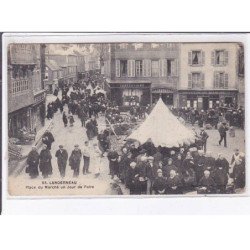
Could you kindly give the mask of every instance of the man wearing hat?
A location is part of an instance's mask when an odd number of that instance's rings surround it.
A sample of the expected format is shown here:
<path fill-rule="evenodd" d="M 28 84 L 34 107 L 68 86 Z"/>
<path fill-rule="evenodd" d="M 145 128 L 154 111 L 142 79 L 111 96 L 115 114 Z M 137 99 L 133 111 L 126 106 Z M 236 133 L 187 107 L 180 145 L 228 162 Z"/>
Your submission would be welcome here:
<path fill-rule="evenodd" d="M 65 173 L 68 157 L 68 153 L 63 147 L 63 145 L 59 145 L 59 149 L 56 152 L 55 156 L 57 159 L 58 168 L 61 176 L 63 178 L 65 177 Z"/>
<path fill-rule="evenodd" d="M 207 146 L 207 140 L 209 136 L 208 135 L 204 128 L 203 127 L 199 130 L 201 130 L 200 135 L 202 143 L 202 148 L 206 154 Z"/>
<path fill-rule="evenodd" d="M 69 165 L 70 165 L 72 170 L 74 171 L 73 173 L 73 177 L 77 177 L 79 176 L 80 160 L 81 162 L 82 153 L 80 149 L 79 150 L 79 146 L 77 143 L 74 147 L 74 150 L 72 152 L 70 157 L 69 158 Z"/>
<path fill-rule="evenodd" d="M 226 137 L 228 129 L 227 125 L 226 127 L 226 122 L 222 122 L 222 124 L 219 129 L 220 138 L 219 143 L 220 146 L 221 144 L 221 143 L 224 139 L 224 147 L 227 147 L 227 142 Z"/>

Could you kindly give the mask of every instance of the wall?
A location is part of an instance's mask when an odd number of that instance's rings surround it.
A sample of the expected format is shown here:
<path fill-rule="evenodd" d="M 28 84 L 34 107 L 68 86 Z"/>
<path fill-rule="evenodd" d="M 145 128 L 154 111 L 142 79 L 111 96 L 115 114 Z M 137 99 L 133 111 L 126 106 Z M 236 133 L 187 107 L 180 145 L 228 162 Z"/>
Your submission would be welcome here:
<path fill-rule="evenodd" d="M 188 89 L 188 74 L 192 72 L 199 71 L 203 72 L 205 75 L 205 80 L 204 89 L 214 89 L 214 71 L 225 71 L 226 74 L 227 72 L 229 77 L 228 82 L 228 89 L 237 89 L 237 71 L 236 67 L 237 63 L 237 55 L 238 45 L 235 43 L 198 43 L 194 44 L 188 43 L 184 43 L 180 45 L 180 74 L 179 89 Z M 228 64 L 225 66 L 213 66 L 211 62 L 211 54 L 213 50 L 222 50 L 224 49 L 228 51 Z M 188 52 L 194 50 L 200 50 L 204 51 L 205 55 L 205 65 L 200 67 L 196 66 L 190 66 L 188 63 Z"/>

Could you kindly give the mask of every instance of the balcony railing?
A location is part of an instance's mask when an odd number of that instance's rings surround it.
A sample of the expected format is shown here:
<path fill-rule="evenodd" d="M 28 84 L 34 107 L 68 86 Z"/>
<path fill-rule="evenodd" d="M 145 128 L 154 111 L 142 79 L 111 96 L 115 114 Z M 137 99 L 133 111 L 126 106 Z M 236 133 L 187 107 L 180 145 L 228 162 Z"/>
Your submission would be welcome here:
<path fill-rule="evenodd" d="M 20 79 L 11 79 L 11 88 L 10 90 L 13 95 L 16 95 L 21 93 L 26 92 L 30 89 L 30 82 L 31 80 L 26 78 Z"/>

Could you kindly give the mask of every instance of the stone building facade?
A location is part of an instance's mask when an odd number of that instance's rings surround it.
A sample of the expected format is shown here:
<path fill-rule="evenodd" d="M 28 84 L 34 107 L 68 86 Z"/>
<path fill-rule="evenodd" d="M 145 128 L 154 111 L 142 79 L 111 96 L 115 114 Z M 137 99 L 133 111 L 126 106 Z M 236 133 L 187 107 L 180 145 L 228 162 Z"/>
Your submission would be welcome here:
<path fill-rule="evenodd" d="M 42 70 L 41 70 L 43 61 L 41 55 L 44 51 L 44 46 L 32 44 L 10 44 L 8 50 L 8 117 L 9 137 L 16 137 L 19 129 L 25 128 L 31 131 L 39 130 L 44 125 L 45 117 L 45 92 L 43 88 Z"/>

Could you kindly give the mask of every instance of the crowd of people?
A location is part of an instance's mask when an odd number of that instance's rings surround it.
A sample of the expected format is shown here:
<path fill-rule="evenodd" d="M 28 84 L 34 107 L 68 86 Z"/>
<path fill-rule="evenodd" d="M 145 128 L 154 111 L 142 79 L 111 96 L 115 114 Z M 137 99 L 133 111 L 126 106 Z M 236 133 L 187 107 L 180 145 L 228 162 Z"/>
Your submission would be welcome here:
<path fill-rule="evenodd" d="M 77 177 L 81 174 L 85 175 L 93 172 L 96 178 L 101 174 L 101 159 L 106 156 L 109 162 L 109 174 L 115 185 L 121 190 L 119 186 L 121 182 L 129 191 L 131 195 L 152 194 L 183 194 L 191 192 L 196 192 L 206 194 L 213 194 L 218 193 L 222 194 L 235 192 L 240 188 L 245 188 L 245 155 L 236 148 L 229 163 L 221 152 L 215 160 L 207 150 L 207 141 L 209 137 L 205 129 L 208 124 L 212 127 L 218 129 L 220 137 L 218 144 L 224 143 L 227 148 L 227 132 L 230 126 L 234 126 L 244 128 L 244 112 L 241 108 L 236 111 L 217 108 L 206 111 L 187 108 L 170 109 L 176 116 L 184 121 L 193 125 L 197 122 L 200 128 L 199 134 L 195 131 L 197 138 L 196 143 L 188 147 L 168 149 L 159 147 L 155 148 L 153 144 L 147 143 L 136 148 L 134 143 L 128 143 L 120 150 L 115 149 L 110 140 L 110 134 L 124 134 L 136 124 L 139 120 L 143 120 L 149 114 L 153 107 L 149 105 L 145 107 L 131 106 L 126 118 L 122 115 L 118 106 L 107 99 L 98 82 L 89 76 L 87 79 L 79 81 L 70 87 L 66 85 L 61 86 L 61 99 L 58 94 L 59 88 L 54 91 L 55 101 L 49 103 L 47 107 L 47 119 L 52 119 L 56 112 L 60 111 L 64 127 L 73 127 L 77 117 L 81 122 L 81 126 L 85 128 L 87 139 L 82 150 L 77 143 L 70 154 L 61 144 L 55 154 L 60 175 L 64 179 L 67 166 L 68 164 L 72 171 L 73 177 Z M 43 147 L 40 154 L 34 145 L 28 156 L 26 172 L 33 178 L 39 177 L 39 170 L 43 178 L 47 178 L 53 174 L 51 147 L 55 139 L 50 131 L 46 131 L 42 137 Z M 97 118 L 103 114 L 107 129 L 98 130 Z M 90 164 L 95 167 L 91 171 Z"/>
<path fill-rule="evenodd" d="M 200 127 L 206 126 L 209 130 L 209 128 L 213 128 L 217 129 L 219 123 L 226 121 L 229 125 L 231 127 L 237 127 L 243 129 L 244 129 L 244 123 L 245 119 L 244 114 L 244 110 L 241 106 L 237 109 L 232 108 L 228 107 L 219 107 L 211 108 L 206 111 L 204 110 L 200 110 L 200 111 L 194 108 L 182 107 L 178 109 L 173 107 L 171 109 L 174 114 L 182 119 L 186 122 L 190 123 L 193 125 L 197 122 Z"/>
<path fill-rule="evenodd" d="M 244 188 L 245 184 L 245 155 L 236 148 L 230 164 L 221 153 L 216 160 L 208 151 L 205 155 L 204 150 L 198 150 L 195 148 L 181 148 L 178 150 L 165 151 L 164 148 L 159 147 L 156 149 L 151 145 L 145 146 L 147 147 L 136 149 L 133 144 L 128 147 L 124 147 L 120 156 L 116 151 L 111 150 L 108 155 L 110 171 L 111 177 L 117 176 L 121 182 L 123 182 L 130 191 L 130 195 L 153 194 L 182 194 L 192 192 L 196 192 L 204 194 L 218 194 L 232 193 L 239 189 Z"/>

